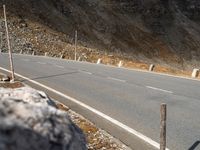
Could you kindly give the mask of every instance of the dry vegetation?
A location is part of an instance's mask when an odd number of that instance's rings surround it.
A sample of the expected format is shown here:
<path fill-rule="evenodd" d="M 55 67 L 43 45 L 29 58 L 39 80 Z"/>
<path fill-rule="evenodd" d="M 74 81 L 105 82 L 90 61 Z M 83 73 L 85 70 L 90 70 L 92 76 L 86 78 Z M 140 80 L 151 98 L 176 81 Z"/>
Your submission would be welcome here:
<path fill-rule="evenodd" d="M 21 82 L 17 81 L 13 83 L 8 82 L 10 81 L 4 81 L 6 82 L 2 81 L 3 77 L 4 79 L 6 75 L 2 74 L 0 74 L 0 87 L 5 88 L 14 88 L 12 89 L 17 88 L 19 88 L 24 86 Z M 7 78 L 10 79 L 10 77 Z"/>
<path fill-rule="evenodd" d="M 17 81 L 18 82 L 11 83 L 7 82 L 3 83 L 0 83 L 0 87 L 5 88 L 14 88 L 12 89 L 17 88 L 19 88 L 24 86 L 22 83 Z"/>

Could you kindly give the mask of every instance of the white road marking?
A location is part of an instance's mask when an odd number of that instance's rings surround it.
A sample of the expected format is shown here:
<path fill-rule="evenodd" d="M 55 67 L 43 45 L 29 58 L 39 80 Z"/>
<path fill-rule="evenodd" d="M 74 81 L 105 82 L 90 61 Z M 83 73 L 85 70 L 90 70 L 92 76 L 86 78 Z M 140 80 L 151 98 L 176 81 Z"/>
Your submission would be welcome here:
<path fill-rule="evenodd" d="M 86 74 L 92 75 L 92 73 L 87 71 L 81 70 L 78 71 Z"/>
<path fill-rule="evenodd" d="M 109 79 L 121 82 L 126 82 L 126 80 L 122 80 L 117 78 L 109 77 L 106 78 Z"/>
<path fill-rule="evenodd" d="M 28 59 L 20 59 L 27 62 L 27 61 L 31 61 Z"/>
<path fill-rule="evenodd" d="M 43 65 L 47 63 L 41 62 L 36 62 L 39 64 L 43 64 Z"/>
<path fill-rule="evenodd" d="M 61 68 L 65 68 L 63 66 L 57 65 L 53 65 L 56 67 Z"/>
<path fill-rule="evenodd" d="M 144 141 L 149 144 L 158 149 L 160 148 L 160 144 L 150 138 L 135 130 L 128 126 L 113 118 L 99 111 L 88 105 L 81 102 L 76 99 L 62 93 L 52 88 L 42 84 L 36 81 L 21 75 L 17 73 L 15 73 L 16 75 L 29 81 L 44 88 L 57 94 L 73 102 L 89 110 L 99 116 L 112 123 L 128 132 L 136 136 L 140 139 Z M 0 69 L 6 71 L 6 72 L 10 72 L 10 71 L 4 68 L 0 67 Z M 167 147 L 166 150 L 169 150 Z"/>
<path fill-rule="evenodd" d="M 151 89 L 164 92 L 169 93 L 173 94 L 172 93 L 174 92 L 166 90 L 154 87 L 148 86 L 145 87 Z"/>

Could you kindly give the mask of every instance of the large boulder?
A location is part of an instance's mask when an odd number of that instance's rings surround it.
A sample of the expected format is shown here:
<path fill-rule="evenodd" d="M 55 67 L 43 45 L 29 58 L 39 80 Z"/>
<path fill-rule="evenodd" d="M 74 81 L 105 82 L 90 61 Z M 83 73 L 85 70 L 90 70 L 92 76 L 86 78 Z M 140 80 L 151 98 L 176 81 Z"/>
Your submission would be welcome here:
<path fill-rule="evenodd" d="M 0 150 L 83 150 L 87 149 L 86 146 L 86 141 L 84 136 L 81 130 L 75 125 L 72 122 L 68 117 L 66 112 L 61 111 L 50 105 L 49 104 L 51 101 L 45 93 L 37 91 L 33 89 L 25 87 L 26 88 L 12 89 L 6 89 L 0 88 Z"/>

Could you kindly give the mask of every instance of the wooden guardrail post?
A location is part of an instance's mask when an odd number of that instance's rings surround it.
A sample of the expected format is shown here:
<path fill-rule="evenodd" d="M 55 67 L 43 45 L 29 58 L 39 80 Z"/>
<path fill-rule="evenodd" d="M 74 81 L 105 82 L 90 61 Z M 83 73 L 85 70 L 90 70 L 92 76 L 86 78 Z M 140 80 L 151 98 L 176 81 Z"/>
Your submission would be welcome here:
<path fill-rule="evenodd" d="M 75 32 L 75 46 L 74 44 L 75 48 L 75 57 L 74 59 L 76 62 L 77 58 L 77 35 L 78 37 L 77 33 L 77 29 Z"/>
<path fill-rule="evenodd" d="M 4 33 L 0 32 L 0 54 L 2 51 L 3 39 L 3 34 Z"/>
<path fill-rule="evenodd" d="M 165 104 L 161 104 L 160 109 L 160 150 L 166 150 L 166 126 L 167 112 L 167 105 Z"/>
<path fill-rule="evenodd" d="M 6 13 L 6 7 L 7 6 L 3 5 L 4 16 L 5 24 L 6 31 L 7 43 L 9 52 L 10 66 L 11 73 L 12 77 L 11 82 L 14 82 L 15 78 L 14 73 L 13 60 L 11 48 L 10 44 L 10 40 L 9 36 L 8 27 Z"/>

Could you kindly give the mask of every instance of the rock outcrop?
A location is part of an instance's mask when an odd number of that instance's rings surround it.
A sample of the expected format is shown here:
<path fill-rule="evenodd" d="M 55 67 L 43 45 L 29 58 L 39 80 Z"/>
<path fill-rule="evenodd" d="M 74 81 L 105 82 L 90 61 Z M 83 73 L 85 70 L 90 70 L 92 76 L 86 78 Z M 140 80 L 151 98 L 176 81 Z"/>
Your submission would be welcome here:
<path fill-rule="evenodd" d="M 55 108 L 52 102 L 45 93 L 37 91 L 30 88 L 25 87 L 17 89 L 6 89 L 0 88 L 0 149 L 3 150 L 86 150 L 86 143 L 85 138 L 81 130 L 71 122 L 66 113 Z"/>

